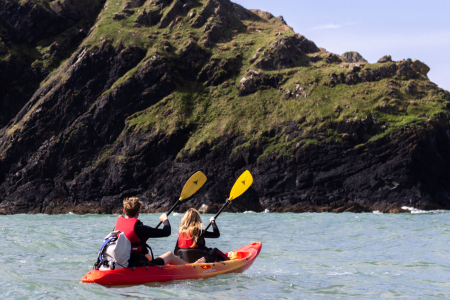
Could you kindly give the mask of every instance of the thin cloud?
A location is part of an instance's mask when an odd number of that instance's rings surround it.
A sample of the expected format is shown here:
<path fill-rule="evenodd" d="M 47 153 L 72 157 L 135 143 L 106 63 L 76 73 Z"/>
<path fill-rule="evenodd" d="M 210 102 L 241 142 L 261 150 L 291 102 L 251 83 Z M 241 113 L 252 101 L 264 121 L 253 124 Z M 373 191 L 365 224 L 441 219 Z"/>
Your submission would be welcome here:
<path fill-rule="evenodd" d="M 358 24 L 356 23 L 351 23 L 339 24 L 329 23 L 327 24 L 319 25 L 311 28 L 308 30 L 320 30 L 333 29 L 337 29 L 346 26 L 350 26 Z"/>
<path fill-rule="evenodd" d="M 390 33 L 363 35 L 352 35 L 328 36 L 327 35 L 326 40 L 332 39 L 332 43 L 338 45 L 342 45 L 342 40 L 346 40 L 346 46 L 355 49 L 373 50 L 374 49 L 386 49 L 383 51 L 400 50 L 407 56 L 414 50 L 434 49 L 434 53 L 450 48 L 450 30 L 441 30 L 443 31 L 431 32 L 418 32 L 411 35 Z"/>

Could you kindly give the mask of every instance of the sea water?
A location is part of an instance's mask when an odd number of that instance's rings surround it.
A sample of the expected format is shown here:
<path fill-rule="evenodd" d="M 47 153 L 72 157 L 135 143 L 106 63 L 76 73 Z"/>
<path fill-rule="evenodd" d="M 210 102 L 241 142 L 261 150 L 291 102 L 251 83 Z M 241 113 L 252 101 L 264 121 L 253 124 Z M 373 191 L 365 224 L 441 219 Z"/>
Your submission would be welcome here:
<path fill-rule="evenodd" d="M 256 241 L 263 242 L 262 251 L 251 268 L 241 274 L 227 274 L 203 280 L 187 280 L 120 288 L 107 288 L 99 285 L 79 283 L 82 276 L 91 270 L 103 238 L 113 229 L 117 215 L 22 215 L 0 216 L 0 299 L 177 299 L 351 299 L 379 299 L 388 298 L 411 299 L 450 299 L 450 213 L 438 211 L 428 213 L 416 211 L 412 214 L 350 213 L 337 214 L 247 213 L 232 214 L 224 213 L 216 220 L 221 233 L 220 239 L 207 239 L 207 246 L 216 247 L 226 252 Z M 173 250 L 176 240 L 178 225 L 182 215 L 176 213 L 170 216 L 172 227 L 172 237 L 148 240 L 156 255 Z M 159 214 L 144 214 L 139 217 L 147 225 L 156 226 Z M 207 221 L 211 215 L 202 215 L 203 221 Z"/>

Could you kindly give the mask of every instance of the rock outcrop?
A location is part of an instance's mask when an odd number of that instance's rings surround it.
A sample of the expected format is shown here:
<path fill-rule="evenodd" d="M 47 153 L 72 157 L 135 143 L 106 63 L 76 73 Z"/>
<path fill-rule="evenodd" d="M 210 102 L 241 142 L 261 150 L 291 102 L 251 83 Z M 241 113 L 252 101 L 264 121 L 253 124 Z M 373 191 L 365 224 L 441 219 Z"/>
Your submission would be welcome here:
<path fill-rule="evenodd" d="M 392 59 L 390 55 L 386 55 L 384 56 L 378 60 L 378 63 L 381 63 L 392 62 Z"/>
<path fill-rule="evenodd" d="M 415 66 L 415 70 L 416 70 L 425 76 L 427 76 L 427 75 L 430 70 L 429 66 L 428 66 L 424 63 L 418 60 L 414 60 L 412 65 L 411 66 L 413 69 Z"/>
<path fill-rule="evenodd" d="M 368 62 L 357 52 L 344 52 L 346 53 L 342 54 L 342 59 L 344 62 L 353 63 L 359 63 Z"/>
<path fill-rule="evenodd" d="M 146 26 L 150 26 L 150 27 L 158 24 L 161 20 L 161 14 L 160 10 L 156 9 L 157 10 L 146 10 L 144 7 L 144 10 L 138 15 L 136 19 L 136 23 Z"/>
<path fill-rule="evenodd" d="M 300 35 L 295 35 L 291 37 L 285 37 L 278 40 L 269 45 L 269 50 L 262 55 L 264 56 L 255 63 L 256 67 L 265 70 L 280 70 L 289 68 L 293 68 L 299 65 L 299 61 L 304 54 L 319 52 L 319 50 L 314 43 L 308 40 L 304 37 Z"/>
<path fill-rule="evenodd" d="M 251 68 L 241 80 L 240 80 L 238 88 L 240 96 L 244 96 L 255 93 L 259 90 L 261 90 L 280 87 L 279 86 L 283 79 L 282 75 L 268 75 L 264 74 L 252 69 Z"/>
<path fill-rule="evenodd" d="M 324 83 L 329 86 L 334 86 L 340 84 L 354 85 L 358 83 L 371 82 L 377 81 L 395 76 L 399 78 L 411 79 L 415 79 L 425 75 L 411 60 L 405 60 L 407 61 L 392 62 L 385 65 L 378 69 L 367 68 L 361 69 L 361 66 L 351 63 L 348 69 L 354 73 L 346 74 L 342 73 L 338 74 L 334 73 L 330 74 L 331 81 Z"/>

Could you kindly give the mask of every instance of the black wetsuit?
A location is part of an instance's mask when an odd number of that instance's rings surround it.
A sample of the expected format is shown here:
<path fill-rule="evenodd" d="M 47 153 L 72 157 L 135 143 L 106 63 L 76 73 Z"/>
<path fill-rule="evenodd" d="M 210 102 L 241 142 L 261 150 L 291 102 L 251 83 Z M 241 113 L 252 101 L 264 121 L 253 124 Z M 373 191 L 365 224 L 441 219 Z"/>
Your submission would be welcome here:
<path fill-rule="evenodd" d="M 164 221 L 164 228 L 160 229 L 153 228 L 145 225 L 139 220 L 135 226 L 135 232 L 137 236 L 141 241 L 145 241 L 150 238 L 156 238 L 167 237 L 171 235 L 171 226 L 168 219 Z M 145 265 L 148 260 L 145 255 L 149 253 L 147 247 L 142 247 L 142 251 L 139 253 L 132 253 L 130 259 L 130 265 L 140 266 Z M 157 265 L 164 265 L 164 260 L 160 258 L 156 258 L 150 263 Z"/>
<path fill-rule="evenodd" d="M 222 261 L 224 260 L 228 260 L 229 258 L 222 252 L 216 248 L 210 248 L 206 247 L 205 242 L 205 238 L 219 238 L 220 236 L 220 232 L 215 222 L 212 222 L 212 224 L 213 232 L 203 231 L 200 236 L 197 242 L 197 246 L 199 246 L 194 249 L 199 249 L 203 250 L 208 254 L 205 257 L 207 262 L 213 262 L 217 260 L 218 259 Z M 178 238 L 176 244 L 174 251 L 174 252 L 176 256 L 179 249 L 180 249 L 178 245 Z"/>

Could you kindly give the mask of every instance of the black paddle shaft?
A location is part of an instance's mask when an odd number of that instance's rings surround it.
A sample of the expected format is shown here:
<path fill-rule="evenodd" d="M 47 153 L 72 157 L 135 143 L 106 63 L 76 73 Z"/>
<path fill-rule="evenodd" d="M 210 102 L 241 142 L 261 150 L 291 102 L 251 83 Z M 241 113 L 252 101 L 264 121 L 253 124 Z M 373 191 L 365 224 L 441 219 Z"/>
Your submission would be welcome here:
<path fill-rule="evenodd" d="M 214 218 L 216 219 L 221 213 L 230 202 L 228 198 L 226 202 L 215 216 Z M 211 221 L 210 223 L 206 228 L 204 231 L 207 231 L 212 224 Z"/>
<path fill-rule="evenodd" d="M 167 214 L 168 217 L 170 214 L 176 207 L 179 203 L 180 201 L 178 200 L 172 207 Z M 156 229 L 158 229 L 158 227 L 162 224 L 161 220 L 158 225 L 157 224 Z"/>

